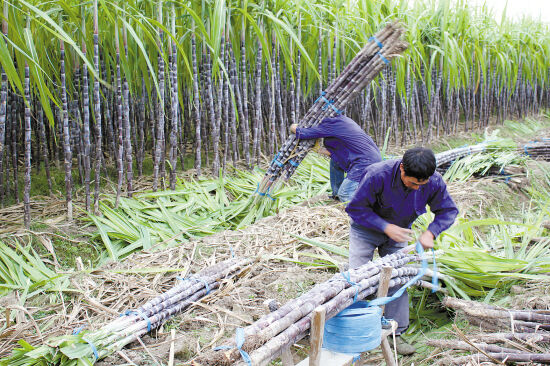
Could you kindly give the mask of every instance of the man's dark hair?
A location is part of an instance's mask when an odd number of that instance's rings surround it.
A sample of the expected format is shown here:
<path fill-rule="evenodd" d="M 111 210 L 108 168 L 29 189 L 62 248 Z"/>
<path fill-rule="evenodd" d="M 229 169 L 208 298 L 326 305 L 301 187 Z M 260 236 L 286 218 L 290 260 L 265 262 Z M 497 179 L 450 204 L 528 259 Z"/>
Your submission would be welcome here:
<path fill-rule="evenodd" d="M 421 147 L 417 147 L 407 150 L 404 154 L 402 160 L 405 176 L 413 177 L 421 181 L 426 180 L 434 174 L 436 167 L 436 161 L 434 153 L 430 149 Z"/>

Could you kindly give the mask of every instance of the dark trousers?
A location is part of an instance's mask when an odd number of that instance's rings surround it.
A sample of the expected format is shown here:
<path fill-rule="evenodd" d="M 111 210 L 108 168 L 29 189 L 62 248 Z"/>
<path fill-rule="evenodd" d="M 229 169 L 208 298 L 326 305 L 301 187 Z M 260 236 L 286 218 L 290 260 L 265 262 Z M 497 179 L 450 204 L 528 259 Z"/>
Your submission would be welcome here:
<path fill-rule="evenodd" d="M 351 268 L 356 268 L 372 260 L 375 249 L 378 248 L 379 256 L 383 256 L 391 254 L 405 247 L 407 243 L 404 242 L 398 243 L 392 240 L 384 233 L 374 230 L 368 229 L 358 225 L 352 224 L 350 228 L 349 264 Z M 409 327 L 409 303 L 407 290 L 402 296 L 385 305 L 384 317 L 395 320 L 398 324 L 396 334 L 401 334 Z M 389 288 L 388 296 L 394 294 L 400 287 Z"/>

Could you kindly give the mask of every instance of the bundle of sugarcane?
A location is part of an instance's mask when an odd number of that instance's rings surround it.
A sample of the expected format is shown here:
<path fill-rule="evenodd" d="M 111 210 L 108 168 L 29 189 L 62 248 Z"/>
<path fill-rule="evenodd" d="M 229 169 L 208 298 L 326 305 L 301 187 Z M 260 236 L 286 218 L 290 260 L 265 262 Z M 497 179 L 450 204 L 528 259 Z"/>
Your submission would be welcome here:
<path fill-rule="evenodd" d="M 537 158 L 546 160 L 550 160 L 550 138 L 543 138 L 543 139 L 530 142 L 524 145 L 524 147 L 519 151 L 533 158 L 537 159 Z"/>
<path fill-rule="evenodd" d="M 478 144 L 469 146 L 465 146 L 453 149 L 436 154 L 435 153 L 437 167 L 440 167 L 450 163 L 455 160 L 466 156 L 471 154 L 478 153 L 484 151 L 487 147 L 487 143 L 482 143 Z"/>
<path fill-rule="evenodd" d="M 462 311 L 469 321 L 473 323 L 489 330 L 500 331 L 504 329 L 509 329 L 513 332 L 523 332 L 527 333 L 542 332 L 550 336 L 550 314 L 545 310 L 519 310 L 507 309 L 478 302 L 458 299 L 450 297 L 446 297 L 443 302 L 445 306 Z"/>
<path fill-rule="evenodd" d="M 478 302 L 446 297 L 443 301 L 444 305 L 459 311 L 473 324 L 479 325 L 481 330 L 485 329 L 491 332 L 465 336 L 455 325 L 455 332 L 464 341 L 458 341 L 454 339 L 428 339 L 427 344 L 434 347 L 438 347 L 447 350 L 469 351 L 475 354 L 467 356 L 448 355 L 438 364 L 466 364 L 471 360 L 501 363 L 514 362 L 537 362 L 546 363 L 550 362 L 550 353 L 546 350 L 550 340 L 549 324 L 550 320 L 550 315 L 547 310 L 523 310 L 507 309 Z M 510 329 L 512 333 L 501 333 L 502 329 Z M 542 346 L 546 345 L 546 349 Z"/>
<path fill-rule="evenodd" d="M 375 36 L 370 38 L 369 43 L 363 48 L 334 81 L 318 98 L 299 123 L 299 127 L 309 127 L 317 125 L 326 117 L 331 117 L 341 114 L 348 103 L 373 80 L 390 60 L 401 53 L 407 48 L 407 44 L 399 39 L 405 30 L 396 22 L 388 25 Z M 269 191 L 276 191 L 275 183 L 282 178 L 281 182 L 287 181 L 308 152 L 315 145 L 315 140 L 298 140 L 295 135 L 291 135 L 285 142 L 271 163 L 262 181 L 259 185 L 258 192 L 263 196 Z"/>
<path fill-rule="evenodd" d="M 52 338 L 47 340 L 44 345 L 35 348 L 20 340 L 23 348 L 15 349 L 10 357 L 0 360 L 0 365 L 77 365 L 84 364 L 88 365 L 117 351 L 143 335 L 158 327 L 170 317 L 184 310 L 194 302 L 220 287 L 222 280 L 240 275 L 249 269 L 252 260 L 235 258 L 221 262 L 202 271 L 191 277 L 178 279 L 178 283 L 173 288 L 159 296 L 154 298 L 139 308 L 122 314 L 119 318 L 96 331 L 83 331 L 70 335 Z"/>
<path fill-rule="evenodd" d="M 361 300 L 377 291 L 379 281 L 380 271 L 383 266 L 393 266 L 392 277 L 389 287 L 395 287 L 406 283 L 420 272 L 420 267 L 404 266 L 409 262 L 421 260 L 419 256 L 406 254 L 413 248 L 409 247 L 401 251 L 384 257 L 342 274 L 337 274 L 328 281 L 318 284 L 298 298 L 290 301 L 272 313 L 267 314 L 257 321 L 243 329 L 244 341 L 240 348 L 236 348 L 237 342 L 231 339 L 225 341 L 221 347 L 227 351 L 218 351 L 214 350 L 206 352 L 193 361 L 193 365 L 197 366 L 216 365 L 230 365 L 240 362 L 241 351 L 248 352 L 253 365 L 263 365 L 278 357 L 281 351 L 306 335 L 310 327 L 313 310 L 322 304 L 325 308 L 327 320 L 349 306 L 355 301 Z"/>

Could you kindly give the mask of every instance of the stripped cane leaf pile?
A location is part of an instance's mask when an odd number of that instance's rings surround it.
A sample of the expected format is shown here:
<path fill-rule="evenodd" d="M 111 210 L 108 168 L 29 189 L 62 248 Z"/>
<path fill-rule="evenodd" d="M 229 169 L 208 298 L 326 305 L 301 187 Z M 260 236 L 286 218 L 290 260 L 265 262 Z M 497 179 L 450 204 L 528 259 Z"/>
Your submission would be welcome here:
<path fill-rule="evenodd" d="M 137 194 L 131 199 L 120 198 L 118 208 L 115 208 L 115 197 L 104 200 L 100 206 L 102 216 L 89 215 L 98 229 L 101 241 L 107 250 L 104 254 L 112 260 L 120 259 L 137 250 L 144 249 L 159 248 L 174 245 L 189 239 L 209 235 L 223 230 L 240 228 L 250 225 L 259 219 L 270 215 L 279 210 L 304 201 L 316 195 L 323 194 L 329 190 L 329 180 L 326 160 L 319 156 L 309 156 L 299 168 L 294 181 L 269 199 L 255 201 L 253 196 L 263 172 L 235 171 L 234 177 L 225 177 L 221 176 L 216 179 L 204 179 L 188 181 L 179 181 L 174 191 L 148 192 Z"/>
<path fill-rule="evenodd" d="M 185 310 L 194 302 L 220 287 L 223 280 L 236 277 L 243 273 L 251 264 L 253 260 L 233 258 L 219 263 L 201 271 L 194 276 L 179 280 L 173 288 L 148 302 L 134 311 L 128 311 L 119 318 L 96 331 L 83 331 L 77 334 L 48 339 L 43 346 L 34 347 L 23 341 L 19 341 L 23 348 L 15 349 L 10 357 L 0 360 L 0 365 L 6 366 L 57 365 L 90 365 L 99 359 L 104 358 L 164 323 L 170 317 Z"/>

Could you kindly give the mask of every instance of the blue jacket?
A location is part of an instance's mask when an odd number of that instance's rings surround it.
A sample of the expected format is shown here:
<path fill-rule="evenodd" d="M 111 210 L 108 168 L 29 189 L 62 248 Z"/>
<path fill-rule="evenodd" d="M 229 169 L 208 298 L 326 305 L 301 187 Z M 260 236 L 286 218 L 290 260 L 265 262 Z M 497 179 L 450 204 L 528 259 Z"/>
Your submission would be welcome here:
<path fill-rule="evenodd" d="M 300 127 L 296 128 L 296 136 L 300 139 L 311 139 L 324 138 L 324 144 L 326 148 L 331 154 L 331 159 L 343 170 L 347 172 L 347 178 L 356 182 L 360 181 L 367 166 L 382 160 L 380 152 L 373 140 L 351 119 L 345 116 L 339 116 L 323 119 L 319 125 L 307 128 Z"/>
<path fill-rule="evenodd" d="M 389 223 L 405 228 L 410 228 L 417 217 L 426 212 L 426 205 L 430 205 L 430 210 L 436 215 L 428 229 L 436 237 L 442 232 L 451 226 L 459 212 L 447 190 L 446 185 L 440 174 L 436 172 L 430 177 L 429 182 L 423 185 L 417 190 L 407 188 L 402 182 L 399 167 L 402 160 L 389 160 L 374 164 L 368 167 L 363 178 L 360 183 L 355 194 L 345 209 L 355 224 L 382 232 Z"/>

